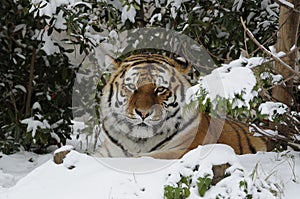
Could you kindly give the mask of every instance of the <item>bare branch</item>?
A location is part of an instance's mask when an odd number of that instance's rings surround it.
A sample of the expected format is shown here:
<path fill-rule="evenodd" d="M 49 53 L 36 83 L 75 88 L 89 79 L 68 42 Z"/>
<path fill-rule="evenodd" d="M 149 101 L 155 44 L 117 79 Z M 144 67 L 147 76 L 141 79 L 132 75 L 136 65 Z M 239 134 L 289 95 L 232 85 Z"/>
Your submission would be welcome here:
<path fill-rule="evenodd" d="M 280 63 L 290 71 L 297 76 L 299 76 L 300 78 L 300 73 L 296 71 L 282 60 L 267 49 L 257 41 L 255 37 L 254 37 L 252 33 L 246 26 L 244 21 L 242 17 L 240 17 L 241 22 L 245 31 L 252 41 L 265 53 L 270 56 L 276 61 Z"/>
<path fill-rule="evenodd" d="M 272 86 L 266 89 L 266 90 L 270 90 L 274 88 L 276 86 L 282 85 L 287 82 L 293 79 L 294 77 L 295 79 L 295 75 L 293 75 L 289 77 L 284 80 L 279 82 L 280 83 L 275 84 Z"/>
<path fill-rule="evenodd" d="M 278 30 L 273 33 L 264 43 L 262 43 L 263 46 L 270 42 L 271 41 L 273 37 L 277 37 L 278 33 L 283 27 L 286 23 L 288 19 L 287 17 L 284 22 L 279 26 Z M 260 48 L 258 47 L 257 49 L 252 52 L 251 53 L 251 54 L 255 54 Z M 292 13 L 291 11 L 290 16 Z"/>

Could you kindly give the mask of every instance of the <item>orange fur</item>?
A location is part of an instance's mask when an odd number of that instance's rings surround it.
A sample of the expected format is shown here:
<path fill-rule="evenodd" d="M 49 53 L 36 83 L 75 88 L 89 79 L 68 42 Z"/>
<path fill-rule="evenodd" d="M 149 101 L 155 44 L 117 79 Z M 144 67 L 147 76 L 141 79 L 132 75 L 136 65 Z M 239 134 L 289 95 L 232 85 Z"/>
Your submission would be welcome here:
<path fill-rule="evenodd" d="M 249 126 L 245 124 L 237 122 L 224 119 L 216 118 L 212 118 L 206 114 L 201 114 L 201 120 L 198 129 L 197 133 L 193 142 L 190 147 L 191 150 L 199 145 L 218 143 L 226 144 L 232 147 L 237 154 L 241 154 L 254 153 L 257 151 L 267 151 L 267 143 L 265 137 L 256 137 L 252 135 L 249 131 Z"/>

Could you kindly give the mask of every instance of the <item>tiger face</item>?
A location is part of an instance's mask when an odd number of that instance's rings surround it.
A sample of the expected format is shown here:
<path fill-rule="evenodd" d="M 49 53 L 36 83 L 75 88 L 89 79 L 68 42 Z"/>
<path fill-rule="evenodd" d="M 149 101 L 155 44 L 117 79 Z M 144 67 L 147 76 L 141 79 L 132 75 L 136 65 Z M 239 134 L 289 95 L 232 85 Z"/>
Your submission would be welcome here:
<path fill-rule="evenodd" d="M 115 93 L 118 101 L 114 102 L 118 105 L 111 108 L 116 108 L 116 112 L 120 117 L 125 119 L 124 122 L 129 127 L 127 132 L 123 132 L 134 138 L 150 138 L 162 132 L 167 125 L 170 129 L 172 127 L 168 125 L 167 117 L 169 117 L 177 111 L 178 111 L 178 103 L 184 103 L 184 93 L 177 94 L 171 81 L 171 77 L 172 73 L 175 73 L 175 69 L 169 69 L 160 63 L 150 63 L 145 63 L 134 66 L 128 69 L 120 83 L 123 88 L 119 93 Z M 125 104 L 125 108 L 121 106 Z"/>
<path fill-rule="evenodd" d="M 190 125 L 194 121 L 197 116 L 197 112 L 187 114 L 183 118 L 182 113 L 185 102 L 185 94 L 188 88 L 191 86 L 182 73 L 188 70 L 174 60 L 164 56 L 158 55 L 135 55 L 125 59 L 121 62 L 116 63 L 118 69 L 104 88 L 101 100 L 101 115 L 103 127 L 107 141 L 104 141 L 102 148 L 111 148 L 102 151 L 102 156 L 131 156 L 140 153 L 147 153 L 152 152 L 161 148 L 178 134 Z M 115 151 L 110 149 L 115 147 Z"/>

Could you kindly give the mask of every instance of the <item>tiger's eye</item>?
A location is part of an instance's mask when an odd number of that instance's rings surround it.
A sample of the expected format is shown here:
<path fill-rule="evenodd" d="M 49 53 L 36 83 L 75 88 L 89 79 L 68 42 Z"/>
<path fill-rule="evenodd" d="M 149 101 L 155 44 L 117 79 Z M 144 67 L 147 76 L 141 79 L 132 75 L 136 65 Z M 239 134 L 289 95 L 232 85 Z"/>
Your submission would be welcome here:
<path fill-rule="evenodd" d="M 157 87 L 154 92 L 154 93 L 158 95 L 161 94 L 162 94 L 167 91 L 167 88 L 162 86 L 158 87 Z"/>
<path fill-rule="evenodd" d="M 136 88 L 135 84 L 129 83 L 131 84 L 127 84 L 127 88 L 129 88 L 129 90 L 135 91 L 136 89 Z"/>

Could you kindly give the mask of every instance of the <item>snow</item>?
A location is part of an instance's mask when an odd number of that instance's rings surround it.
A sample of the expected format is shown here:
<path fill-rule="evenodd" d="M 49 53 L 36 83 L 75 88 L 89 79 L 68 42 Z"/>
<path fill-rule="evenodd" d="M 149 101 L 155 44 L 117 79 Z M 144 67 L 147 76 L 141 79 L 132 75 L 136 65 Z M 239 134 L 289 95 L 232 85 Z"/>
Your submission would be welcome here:
<path fill-rule="evenodd" d="M 275 47 L 276 46 L 269 46 L 270 52 L 271 52 L 273 56 L 275 56 L 279 58 L 283 57 L 287 54 L 286 53 L 282 51 L 278 52 L 277 51 Z"/>
<path fill-rule="evenodd" d="M 55 25 L 55 28 L 64 30 L 68 29 L 67 28 L 66 24 L 65 26 L 66 22 L 66 21 L 63 15 L 64 15 L 64 13 L 61 9 L 57 15 L 56 20 L 54 27 Z"/>
<path fill-rule="evenodd" d="M 162 17 L 161 13 L 156 13 L 158 14 L 154 14 L 151 18 L 150 21 L 149 21 L 151 25 L 157 20 L 157 21 L 161 21 Z"/>
<path fill-rule="evenodd" d="M 264 72 L 260 74 L 260 77 L 262 80 L 271 79 L 271 83 L 273 84 L 277 84 L 278 83 L 283 79 L 282 75 L 279 74 L 275 75 L 269 72 Z"/>
<path fill-rule="evenodd" d="M 275 84 L 277 84 L 279 82 L 283 79 L 282 75 L 279 74 L 275 75 L 271 74 L 272 78 L 272 82 L 270 83 Z"/>
<path fill-rule="evenodd" d="M 32 106 L 33 111 L 35 109 L 42 110 L 41 107 L 40 103 L 39 102 L 35 102 Z"/>
<path fill-rule="evenodd" d="M 261 104 L 260 105 L 258 109 L 262 115 L 267 115 L 269 120 L 272 121 L 278 116 L 282 115 L 286 113 L 288 109 L 288 106 L 280 102 L 273 102 L 269 101 Z"/>
<path fill-rule="evenodd" d="M 125 23 L 127 19 L 133 23 L 135 22 L 135 19 L 136 11 L 134 7 L 135 6 L 125 5 L 123 8 L 121 18 L 123 24 Z"/>
<path fill-rule="evenodd" d="M 26 88 L 22 85 L 18 85 L 14 86 L 14 87 L 20 90 L 25 93 L 27 93 L 27 92 Z"/>
<path fill-rule="evenodd" d="M 295 6 L 293 6 L 295 5 L 285 0 L 278 0 L 279 3 L 284 5 L 290 8 L 294 9 Z"/>
<path fill-rule="evenodd" d="M 52 38 L 51 36 L 48 36 L 48 34 L 43 32 L 42 30 L 40 33 L 41 40 L 45 42 L 42 48 L 41 48 L 47 55 L 51 55 L 55 53 L 59 53 L 60 51 L 58 46 L 54 44 L 56 43 Z"/>
<path fill-rule="evenodd" d="M 179 180 L 181 176 L 188 176 L 192 175 L 193 177 L 192 182 L 196 183 L 198 177 L 203 177 L 208 174 L 213 177 L 212 168 L 213 165 L 217 165 L 229 163 L 235 167 L 240 167 L 237 157 L 236 157 L 232 148 L 228 146 L 219 144 L 221 145 L 212 145 L 200 146 L 195 150 L 192 151 L 185 155 L 179 163 L 175 165 L 170 169 L 171 173 L 169 176 L 166 184 L 172 185 L 174 186 Z M 195 172 L 195 165 L 199 165 L 199 169 Z"/>
<path fill-rule="evenodd" d="M 1 187 L 4 188 L 8 188 L 14 186 L 19 180 L 23 178 L 31 171 L 48 161 L 52 156 L 51 154 L 43 155 L 38 155 L 33 153 L 27 152 L 18 152 L 18 153 L 11 155 L 5 155 L 1 153 L 0 154 L 0 198 L 2 199 L 1 196 Z"/>
<path fill-rule="evenodd" d="M 240 11 L 241 8 L 243 3 L 243 0 L 235 0 L 233 4 L 232 12 L 233 11 Z"/>
<path fill-rule="evenodd" d="M 262 179 L 260 179 L 260 176 L 252 177 L 245 171 L 245 167 L 241 164 L 239 158 L 235 154 L 231 147 L 224 145 L 209 145 L 197 147 L 199 148 L 192 151 L 182 158 L 179 166 L 175 164 L 175 172 L 173 169 L 167 183 L 168 184 L 176 187 L 176 182 L 178 182 L 181 176 L 192 176 L 191 191 L 191 198 L 199 198 L 197 184 L 199 177 L 213 176 L 212 167 L 213 165 L 217 165 L 229 163 L 231 166 L 225 172 L 230 174 L 230 175 L 211 188 L 205 195 L 205 198 L 245 198 L 247 194 L 251 194 L 253 198 L 276 198 L 270 191 L 272 185 L 273 192 L 280 192 L 273 182 Z M 246 188 L 241 186 L 241 182 L 246 182 L 248 187 L 246 193 L 243 188 Z M 199 165 L 199 169 L 195 169 L 195 165 Z M 260 173 L 257 169 L 257 174 Z"/>
<path fill-rule="evenodd" d="M 54 39 L 53 34 L 49 34 L 48 29 L 54 25 L 55 28 L 59 30 L 67 30 L 66 22 L 63 9 L 58 12 L 58 8 L 63 6 L 65 10 L 70 10 L 74 9 L 74 7 L 79 5 L 83 5 L 90 9 L 92 8 L 91 4 L 77 0 L 33 0 L 29 3 L 31 3 L 31 7 L 29 8 L 29 12 L 34 14 L 34 17 L 38 17 L 46 16 L 45 21 L 49 24 L 42 31 L 35 30 L 35 35 L 31 38 L 44 41 L 44 44 L 41 49 L 48 55 L 52 55 L 55 53 L 60 53 L 58 42 Z M 88 37 L 89 35 L 85 35 Z M 20 28 L 22 27 L 17 27 Z"/>
<path fill-rule="evenodd" d="M 34 16 L 36 17 L 37 15 L 40 16 L 47 16 L 52 17 L 56 12 L 58 7 L 65 5 L 74 6 L 80 3 L 76 0 L 36 0 L 32 0 L 31 3 L 32 5 L 29 11 L 30 12 L 34 12 Z M 83 4 L 87 4 L 88 3 L 80 2 Z M 49 20 L 51 19 L 47 19 L 47 22 L 51 21 Z M 36 9 L 37 8 L 39 9 Z"/>
<path fill-rule="evenodd" d="M 229 101 L 233 108 L 245 108 L 250 109 L 250 103 L 258 94 L 257 90 L 254 89 L 257 83 L 256 78 L 252 70 L 255 66 L 256 68 L 268 60 L 262 57 L 256 57 L 246 58 L 241 56 L 239 59 L 233 61 L 228 64 L 224 64 L 220 67 L 215 69 L 209 74 L 200 78 L 198 84 L 189 88 L 186 94 L 186 103 L 189 104 L 192 102 L 197 100 L 205 95 L 205 99 L 201 103 L 206 104 L 208 100 L 212 103 L 213 110 L 215 109 L 220 101 L 225 99 Z M 276 115 L 281 115 L 286 112 L 287 109 L 285 105 L 272 103 L 274 104 L 272 106 L 271 103 L 266 103 L 261 105 L 260 110 L 262 114 L 269 115 L 269 119 Z M 278 74 L 273 74 L 268 72 L 264 72 L 259 76 L 263 80 L 270 79 L 272 84 L 276 84 L 282 80 L 282 75 Z M 282 53 L 275 53 L 275 49 L 271 46 L 270 49 L 273 54 L 278 57 L 282 56 Z"/>
<path fill-rule="evenodd" d="M 65 151 L 70 151 L 74 149 L 74 147 L 70 145 L 66 145 L 54 151 L 54 154 L 59 153 Z"/>
<path fill-rule="evenodd" d="M 276 153 L 272 152 L 238 156 L 234 154 L 233 150 L 228 146 L 224 145 L 209 145 L 199 147 L 187 154 L 180 160 L 160 160 L 149 158 L 97 158 L 74 151 L 72 151 L 67 155 L 62 164 L 56 165 L 52 160 L 52 154 L 40 156 L 26 152 L 22 152 L 9 156 L 1 154 L 0 163 L 0 199 L 41 199 L 65 198 L 79 199 L 86 198 L 92 199 L 101 198 L 140 199 L 163 198 L 164 186 L 175 184 L 180 179 L 180 175 L 192 175 L 194 184 L 198 177 L 207 173 L 212 174 L 211 169 L 211 165 L 227 163 L 233 165 L 226 170 L 232 175 L 225 178 L 206 192 L 203 198 L 214 198 L 217 194 L 231 198 L 235 198 L 245 196 L 244 190 L 240 184 L 241 180 L 246 180 L 248 188 L 248 194 L 252 194 L 252 198 L 297 198 L 300 192 L 299 188 L 300 166 L 300 153 L 296 152 L 288 152 Z M 189 199 L 197 198 L 201 198 L 197 191 L 197 186 L 190 187 L 191 194 Z M 192 169 L 197 165 L 200 165 L 197 171 Z M 276 192 L 276 196 L 272 195 Z"/>
<path fill-rule="evenodd" d="M 173 19 L 175 19 L 177 15 L 177 10 L 181 7 L 182 3 L 186 2 L 188 0 L 168 0 L 167 3 L 166 7 L 169 7 L 167 6 L 171 5 L 171 15 Z"/>
<path fill-rule="evenodd" d="M 39 120 L 37 120 L 33 117 L 31 117 L 29 118 L 24 119 L 20 122 L 23 124 L 27 124 L 27 132 L 31 132 L 32 130 L 32 136 L 34 139 L 37 130 L 38 128 L 45 129 L 50 128 L 50 126 L 47 120 L 45 118 L 42 122 Z M 41 115 L 36 114 L 35 116 L 39 117 Z M 41 119 L 40 117 L 39 119 Z"/>
<path fill-rule="evenodd" d="M 204 105 L 209 98 L 212 103 L 214 109 L 216 107 L 220 99 L 225 99 L 229 100 L 233 107 L 243 107 L 250 108 L 250 102 L 253 98 L 257 96 L 257 92 L 253 90 L 256 83 L 256 79 L 251 69 L 245 67 L 239 66 L 243 63 L 240 59 L 236 61 L 215 69 L 210 74 L 205 76 L 200 79 L 198 84 L 188 89 L 187 94 L 187 103 L 194 101 L 204 93 L 199 92 L 202 90 L 207 93 L 206 97 L 203 102 Z M 238 94 L 242 100 L 238 99 L 237 96 Z M 252 68 L 253 63 L 250 63 L 250 64 Z"/>

